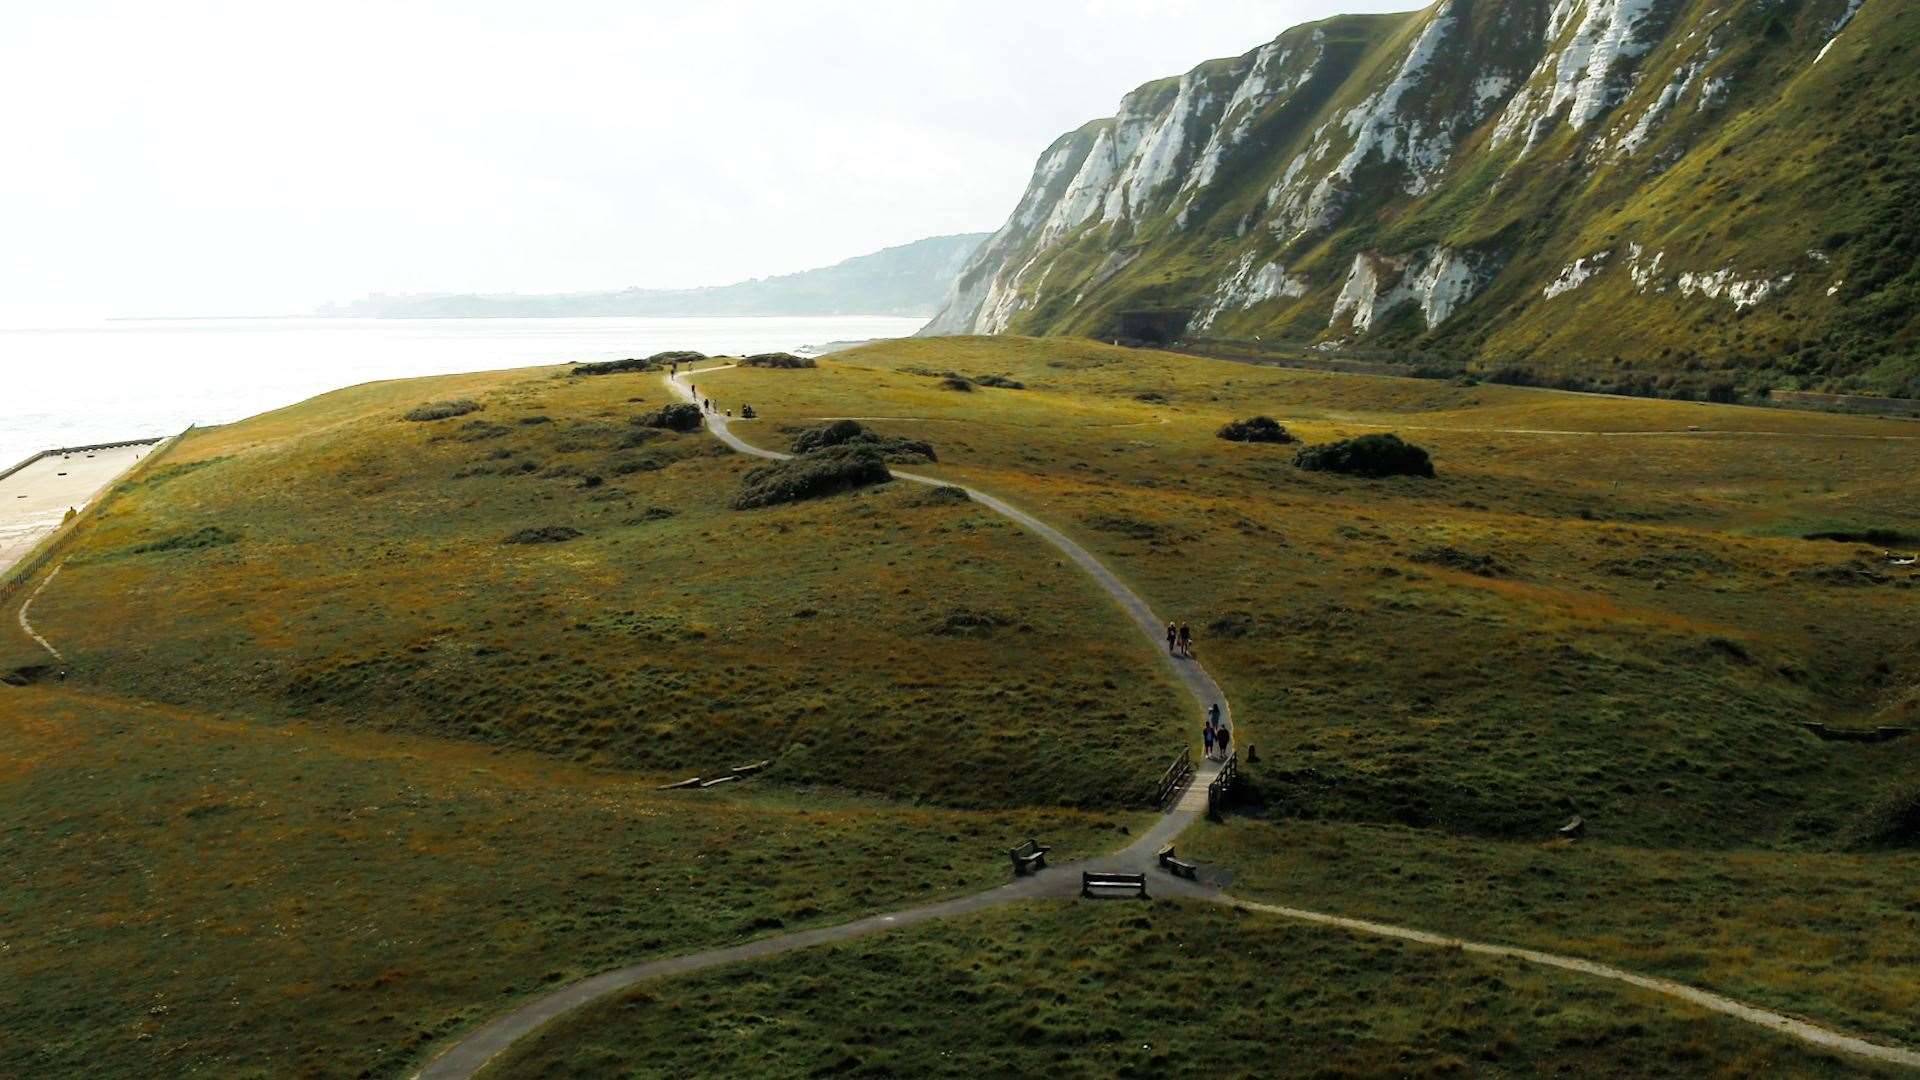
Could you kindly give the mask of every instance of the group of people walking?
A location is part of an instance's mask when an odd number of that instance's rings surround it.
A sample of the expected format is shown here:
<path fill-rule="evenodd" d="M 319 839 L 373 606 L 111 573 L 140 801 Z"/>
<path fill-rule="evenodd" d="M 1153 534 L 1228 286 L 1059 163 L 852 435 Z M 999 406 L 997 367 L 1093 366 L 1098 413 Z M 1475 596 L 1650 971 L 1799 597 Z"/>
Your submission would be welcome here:
<path fill-rule="evenodd" d="M 1191 659 L 1193 655 L 1192 649 L 1193 635 L 1190 625 L 1184 622 L 1179 624 L 1169 623 L 1166 629 L 1166 637 L 1169 655 Z"/>
<path fill-rule="evenodd" d="M 1211 760 L 1224 761 L 1232 753 L 1232 737 L 1231 728 L 1222 720 L 1220 703 L 1215 703 L 1210 706 L 1206 723 L 1203 729 L 1203 743 L 1206 755 Z"/>

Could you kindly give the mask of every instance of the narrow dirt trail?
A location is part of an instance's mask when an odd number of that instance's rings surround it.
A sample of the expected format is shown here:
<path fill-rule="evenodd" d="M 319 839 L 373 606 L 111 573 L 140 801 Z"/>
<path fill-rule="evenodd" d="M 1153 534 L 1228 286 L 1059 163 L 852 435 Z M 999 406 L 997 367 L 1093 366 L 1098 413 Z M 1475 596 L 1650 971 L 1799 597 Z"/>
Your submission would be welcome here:
<path fill-rule="evenodd" d="M 1152 871 L 1155 853 L 1203 816 L 1205 800 L 1189 797 L 1217 775 L 1219 764 L 1204 760 L 1197 769 L 1187 798 L 1179 799 L 1149 830 L 1110 856 L 1055 868 L 984 892 L 866 917 L 853 922 L 633 965 L 597 975 L 546 993 L 459 1039 L 415 1074 L 423 1080 L 468 1080 L 516 1041 L 566 1012 L 643 982 L 865 937 L 893 929 L 1032 899 L 1069 899 L 1075 896 L 1081 869 L 1149 872 L 1153 895 L 1204 900 L 1347 932 L 1387 937 L 1526 962 L 1619 982 L 1671 996 L 1820 1047 L 1898 1065 L 1920 1068 L 1920 1051 L 1878 1044 L 1681 984 L 1575 958 L 1512 947 L 1466 941 L 1409 928 L 1236 899 L 1207 884 L 1195 884 Z M 962 487 L 975 501 L 1021 525 L 1075 561 L 1129 617 L 1203 710 L 1217 701 L 1230 724 L 1231 708 L 1218 685 L 1198 662 L 1164 656 L 1164 624 L 1148 605 L 1095 557 L 1054 527 L 987 493 L 918 474 L 895 472 L 897 478 L 919 484 Z M 788 460 L 792 455 L 753 446 L 732 433 L 726 416 L 705 414 L 709 431 L 739 453 L 770 460 Z M 680 399 L 698 404 L 681 375 L 667 377 L 667 384 Z M 724 365 L 685 374 L 707 375 L 736 366 Z"/>
<path fill-rule="evenodd" d="M 29 610 L 32 604 L 51 583 L 63 567 L 63 563 L 54 568 L 38 585 L 22 603 L 17 614 L 17 621 L 23 632 L 49 653 L 57 661 L 64 663 L 65 658 L 56 647 L 34 629 L 29 619 Z"/>

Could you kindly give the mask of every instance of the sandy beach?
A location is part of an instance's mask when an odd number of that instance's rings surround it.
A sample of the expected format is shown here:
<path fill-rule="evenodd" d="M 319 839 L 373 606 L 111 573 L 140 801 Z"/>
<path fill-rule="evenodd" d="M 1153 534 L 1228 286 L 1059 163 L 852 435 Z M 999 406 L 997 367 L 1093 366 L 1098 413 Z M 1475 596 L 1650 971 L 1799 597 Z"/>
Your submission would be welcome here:
<path fill-rule="evenodd" d="M 139 444 L 43 457 L 0 481 L 0 572 L 6 571 L 27 554 L 41 538 L 59 526 L 69 508 L 81 509 L 141 458 L 154 450 L 157 444 Z"/>

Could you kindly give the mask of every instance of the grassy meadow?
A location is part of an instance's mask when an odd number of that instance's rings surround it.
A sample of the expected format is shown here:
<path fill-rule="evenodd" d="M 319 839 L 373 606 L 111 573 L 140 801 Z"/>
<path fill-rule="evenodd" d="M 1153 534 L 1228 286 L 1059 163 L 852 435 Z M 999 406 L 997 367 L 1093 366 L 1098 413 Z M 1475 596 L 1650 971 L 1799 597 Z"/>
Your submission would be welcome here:
<path fill-rule="evenodd" d="M 1048 808 L 970 812 L 927 808 L 759 784 L 663 794 L 630 774 L 448 740 L 237 720 L 65 690 L 0 688 L 0 1011 L 0 1076 L 403 1076 L 450 1035 L 490 1019 L 525 996 L 613 966 L 848 919 L 871 911 L 998 885 L 1008 876 L 1004 849 L 1029 834 L 1043 835 L 1067 859 L 1116 848 L 1135 819 Z"/>
<path fill-rule="evenodd" d="M 933 339 L 878 344 L 837 356 L 814 372 L 727 371 L 706 378 L 718 400 L 753 402 L 775 431 L 827 416 L 869 416 L 886 433 L 936 440 L 942 456 L 932 471 L 992 490 L 1061 526 L 1113 565 L 1165 615 L 1193 622 L 1203 657 L 1234 699 L 1243 741 L 1260 749 L 1272 798 L 1288 815 L 1388 822 L 1505 839 L 1541 838 L 1579 812 L 1596 835 L 1613 841 L 1686 847 L 1823 846 L 1887 786 L 1914 775 L 1920 740 L 1876 746 L 1818 741 L 1799 726 L 1810 719 L 1845 727 L 1920 722 L 1920 612 L 1911 569 L 1882 569 L 1877 546 L 1801 539 L 1809 533 L 1877 529 L 1920 535 L 1920 425 L 1905 422 L 1275 369 L 1060 340 Z M 1438 478 L 1363 480 L 1294 469 L 1291 446 L 1232 443 L 1213 437 L 1221 423 L 1258 414 L 1276 416 L 1307 444 L 1389 429 L 1433 452 Z M 1027 388 L 948 390 L 941 373 L 1006 375 Z"/>
<path fill-rule="evenodd" d="M 33 610 L 34 624 L 70 657 L 74 679 L 90 687 L 181 706 L 439 735 L 675 778 L 771 758 L 776 779 L 963 806 L 1136 806 L 1197 717 L 1099 592 L 1041 545 L 987 510 L 925 499 L 923 489 L 902 482 L 818 502 L 747 512 L 727 507 L 750 464 L 703 434 L 661 432 L 632 422 L 668 399 L 657 374 L 573 378 L 548 369 L 362 386 L 227 428 L 195 433 L 91 526 Z M 427 423 L 402 420 L 412 408 L 469 400 L 478 410 Z M 579 535 L 563 542 L 506 543 L 521 535 Z"/>
<path fill-rule="evenodd" d="M 732 509 L 752 460 L 638 421 L 670 400 L 657 373 L 580 376 L 549 368 L 364 385 L 185 439 L 82 523 L 31 619 L 68 656 L 68 680 L 0 690 L 0 1075 L 396 1076 L 533 991 L 622 964 L 851 917 L 1004 881 L 1004 848 L 1031 833 L 1072 859 L 1122 846 L 1167 755 L 1195 734 L 1194 706 L 1107 598 L 1045 545 L 981 507 L 899 481 L 779 507 Z M 1802 727 L 1920 724 L 1920 580 L 1869 544 L 1812 534 L 1920 536 L 1920 424 L 1276 369 L 1071 341 L 951 339 L 882 342 L 799 369 L 707 370 L 694 379 L 722 407 L 760 412 L 734 431 L 772 449 L 832 417 L 934 446 L 939 463 L 911 468 L 1001 495 L 1080 540 L 1168 617 L 1193 624 L 1200 655 L 1234 701 L 1240 749 L 1258 748 L 1240 814 L 1179 841 L 1248 897 L 1565 952 L 1667 976 L 1854 1030 L 1920 1043 L 1912 837 L 1861 839 L 1873 805 L 1920 774 L 1920 741 L 1824 742 Z M 516 1050 L 497 1075 L 1148 1072 L 1179 1064 L 1230 1072 L 1821 1076 L 1859 1069 L 1662 999 L 1561 975 L 1201 907 L 1047 906 L 989 915 L 641 990 L 568 1018 Z M 1307 444 L 1390 430 L 1432 452 L 1436 478 L 1366 480 L 1293 468 L 1295 446 L 1226 442 L 1215 430 L 1255 414 L 1276 417 Z M 703 792 L 656 792 L 658 785 L 766 759 L 758 780 Z M 45 661 L 7 608 L 0 622 L 0 674 Z M 1574 814 L 1587 821 L 1582 844 L 1549 839 Z"/>
<path fill-rule="evenodd" d="M 1034 905 L 1004 909 L 757 965 L 641 987 L 558 1020 L 481 1073 L 486 1078 L 686 1077 L 741 1073 L 757 1076 L 1148 1076 L 1182 1072 L 1238 1076 L 1369 1077 L 1385 1076 L 1796 1077 L 1893 1075 L 1798 1047 L 1760 1029 L 1672 1004 L 1656 996 L 1450 951 L 1358 938 L 1204 905 L 1150 904 Z"/>
<path fill-rule="evenodd" d="M 1249 815 L 1191 833 L 1181 842 L 1182 857 L 1230 869 L 1238 896 L 1592 959 L 1692 984 L 1838 1028 L 1912 1045 L 1920 1042 L 1920 852 L 1890 853 L 1660 850 L 1594 843 L 1500 843 L 1390 825 L 1260 820 Z"/>

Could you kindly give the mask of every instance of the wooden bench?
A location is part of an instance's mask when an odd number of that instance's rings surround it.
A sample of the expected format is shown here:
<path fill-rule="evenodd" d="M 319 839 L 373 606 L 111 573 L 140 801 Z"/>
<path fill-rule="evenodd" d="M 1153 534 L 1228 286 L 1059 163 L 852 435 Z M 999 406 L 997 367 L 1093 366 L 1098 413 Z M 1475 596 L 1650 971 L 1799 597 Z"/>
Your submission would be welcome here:
<path fill-rule="evenodd" d="M 1112 892 L 1123 890 L 1136 893 L 1139 899 L 1148 899 L 1146 874 L 1082 872 L 1083 885 L 1082 896 L 1086 898 L 1097 898 Z"/>
<path fill-rule="evenodd" d="M 1024 842 L 1008 851 L 1016 876 L 1026 875 L 1045 868 L 1046 855 L 1051 849 L 1030 837 Z"/>
<path fill-rule="evenodd" d="M 1157 853 L 1158 864 L 1164 870 L 1176 876 L 1197 881 L 1197 865 L 1176 859 L 1174 845 L 1169 844 Z"/>

